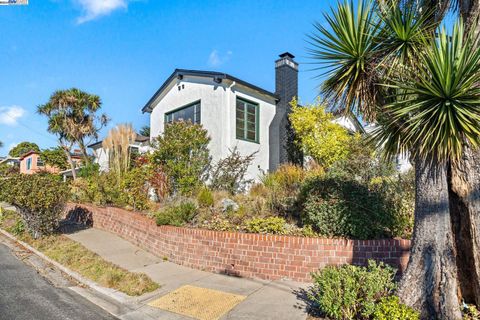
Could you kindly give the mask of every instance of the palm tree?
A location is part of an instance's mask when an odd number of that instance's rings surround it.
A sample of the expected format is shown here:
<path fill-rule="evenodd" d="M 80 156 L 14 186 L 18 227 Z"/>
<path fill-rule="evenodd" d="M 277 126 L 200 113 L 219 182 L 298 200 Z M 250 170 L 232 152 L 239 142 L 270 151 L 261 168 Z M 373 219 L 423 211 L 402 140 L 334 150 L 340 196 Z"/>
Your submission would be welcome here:
<path fill-rule="evenodd" d="M 71 149 L 77 143 L 82 153 L 85 163 L 91 162 L 86 147 L 86 139 L 97 139 L 99 131 L 108 123 L 109 119 L 105 114 L 97 115 L 101 107 L 101 101 L 99 96 L 90 94 L 75 88 L 67 90 L 62 90 L 54 92 L 47 103 L 39 106 L 37 112 L 48 117 L 48 131 L 58 136 L 60 146 L 65 152 L 71 167 L 74 179 L 76 178 L 75 167 L 71 158 Z"/>
<path fill-rule="evenodd" d="M 335 105 L 349 111 L 354 110 L 368 120 L 376 121 L 380 126 L 374 136 L 379 146 L 383 146 L 387 156 L 409 152 L 416 163 L 416 193 L 415 226 L 409 263 L 402 280 L 399 293 L 404 302 L 420 310 L 423 318 L 461 319 L 458 292 L 465 301 L 480 304 L 480 272 L 475 273 L 480 266 L 477 227 L 480 222 L 472 221 L 474 212 L 466 213 L 452 197 L 452 190 L 464 188 L 465 199 L 471 196 L 472 186 L 461 181 L 456 173 L 461 171 L 463 161 L 480 142 L 480 53 L 474 32 L 465 32 L 461 22 L 457 23 L 450 34 L 437 26 L 445 12 L 429 10 L 427 6 L 413 1 L 384 1 L 377 4 L 364 0 L 355 8 L 353 2 L 340 4 L 332 15 L 327 16 L 329 28 L 316 24 L 317 32 L 310 39 L 312 57 L 326 70 L 326 78 L 321 87 L 323 94 Z M 477 170 L 476 176 L 469 178 L 479 190 L 480 177 Z"/>

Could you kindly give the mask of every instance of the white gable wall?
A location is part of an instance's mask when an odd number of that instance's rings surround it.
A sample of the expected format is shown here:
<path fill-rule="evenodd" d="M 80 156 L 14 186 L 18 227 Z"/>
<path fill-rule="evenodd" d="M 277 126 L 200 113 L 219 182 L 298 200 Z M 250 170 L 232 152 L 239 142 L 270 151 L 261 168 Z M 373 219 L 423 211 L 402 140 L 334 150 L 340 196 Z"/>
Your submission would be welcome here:
<path fill-rule="evenodd" d="M 165 113 L 172 111 L 200 100 L 201 104 L 201 123 L 208 132 L 211 138 L 211 142 L 209 146 L 211 156 L 214 163 L 229 155 L 229 150 L 236 146 L 243 156 L 258 151 L 254 161 L 247 172 L 248 178 L 258 180 L 261 170 L 269 171 L 269 130 L 270 124 L 275 114 L 275 103 L 274 99 L 261 94 L 225 79 L 219 85 L 210 78 L 185 76 L 182 80 L 176 79 L 172 81 L 161 96 L 154 103 L 150 118 L 151 134 L 152 139 L 162 133 L 164 129 Z M 235 120 L 236 96 L 240 97 L 259 104 L 259 143 L 250 142 L 236 139 L 235 132 L 236 127 Z"/>
<path fill-rule="evenodd" d="M 109 156 L 107 152 L 103 149 L 101 144 L 93 148 L 94 158 L 94 162 L 99 165 L 99 170 L 102 172 L 107 172 L 109 169 Z"/>

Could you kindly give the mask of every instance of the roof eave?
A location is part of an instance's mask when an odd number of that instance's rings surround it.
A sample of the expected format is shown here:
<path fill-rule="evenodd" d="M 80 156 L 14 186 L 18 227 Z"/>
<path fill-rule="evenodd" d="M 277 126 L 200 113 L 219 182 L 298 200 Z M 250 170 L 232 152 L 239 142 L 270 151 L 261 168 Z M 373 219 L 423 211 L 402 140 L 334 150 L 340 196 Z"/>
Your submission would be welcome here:
<path fill-rule="evenodd" d="M 252 84 L 246 81 L 237 78 L 225 73 L 216 72 L 208 71 L 190 70 L 184 69 L 176 69 L 167 79 L 149 100 L 146 104 L 142 109 L 142 113 L 150 113 L 153 109 L 152 105 L 155 101 L 161 94 L 172 80 L 180 75 L 187 75 L 209 77 L 213 77 L 223 79 L 227 79 L 235 82 L 242 85 L 250 88 L 260 93 L 271 97 L 278 102 L 280 99 L 278 95 L 269 91 Z"/>

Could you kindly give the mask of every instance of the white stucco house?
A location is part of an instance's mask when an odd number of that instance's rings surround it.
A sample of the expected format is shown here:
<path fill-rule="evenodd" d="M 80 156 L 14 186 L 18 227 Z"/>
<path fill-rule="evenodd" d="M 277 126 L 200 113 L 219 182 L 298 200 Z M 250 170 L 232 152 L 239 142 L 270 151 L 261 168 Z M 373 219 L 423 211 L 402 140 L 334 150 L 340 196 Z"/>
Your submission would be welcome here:
<path fill-rule="evenodd" d="M 298 65 L 294 60 L 294 56 L 287 52 L 280 55 L 279 59 L 275 61 L 275 92 L 268 91 L 253 84 L 225 73 L 208 71 L 177 69 L 171 74 L 144 106 L 142 112 L 150 114 L 150 138 L 153 139 L 164 132 L 165 124 L 177 120 L 189 121 L 201 124 L 208 131 L 211 138 L 210 151 L 214 163 L 219 160 L 228 156 L 235 146 L 243 156 L 257 152 L 254 160 L 247 172 L 247 178 L 258 180 L 262 173 L 274 170 L 281 164 L 290 161 L 287 149 L 287 126 L 290 103 L 294 97 L 298 97 Z M 355 125 L 350 119 L 346 118 L 339 121 L 356 131 Z"/>
<path fill-rule="evenodd" d="M 257 152 L 255 159 L 247 172 L 248 178 L 258 180 L 261 174 L 277 168 L 280 163 L 288 161 L 284 146 L 286 133 L 285 128 L 289 103 L 298 93 L 298 64 L 293 60 L 294 56 L 288 52 L 280 55 L 280 59 L 275 62 L 276 84 L 275 92 L 271 92 L 258 86 L 225 73 L 206 71 L 176 69 L 160 87 L 142 109 L 143 113 L 150 113 L 150 124 L 151 140 L 163 132 L 166 123 L 178 120 L 190 121 L 194 123 L 200 123 L 208 131 L 211 138 L 211 142 L 209 147 L 213 163 L 229 155 L 231 150 L 236 146 L 242 155 L 248 155 Z"/>

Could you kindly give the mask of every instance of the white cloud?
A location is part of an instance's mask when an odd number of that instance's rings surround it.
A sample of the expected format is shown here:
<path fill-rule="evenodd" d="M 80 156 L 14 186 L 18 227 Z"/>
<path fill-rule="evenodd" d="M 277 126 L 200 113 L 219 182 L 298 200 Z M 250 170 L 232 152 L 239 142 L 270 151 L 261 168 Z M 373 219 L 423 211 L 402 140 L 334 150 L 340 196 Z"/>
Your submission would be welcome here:
<path fill-rule="evenodd" d="M 210 54 L 208 60 L 208 64 L 212 67 L 217 67 L 223 64 L 229 60 L 233 53 L 230 50 L 225 53 L 226 54 L 221 54 L 217 51 L 219 50 L 214 49 Z"/>
<path fill-rule="evenodd" d="M 26 114 L 26 110 L 21 107 L 17 106 L 10 106 L 6 107 L 0 107 L 0 124 L 4 124 L 7 125 L 12 126 L 16 125 L 18 120 Z"/>
<path fill-rule="evenodd" d="M 79 24 L 96 19 L 96 18 L 107 15 L 116 10 L 121 9 L 127 9 L 129 0 L 75 0 L 81 7 L 84 12 L 82 16 L 77 19 L 77 21 Z"/>

